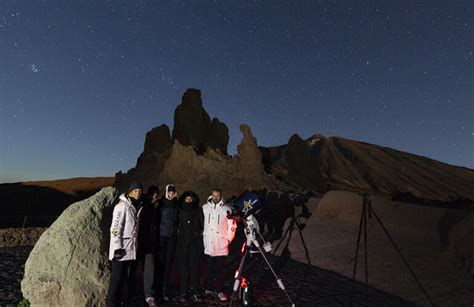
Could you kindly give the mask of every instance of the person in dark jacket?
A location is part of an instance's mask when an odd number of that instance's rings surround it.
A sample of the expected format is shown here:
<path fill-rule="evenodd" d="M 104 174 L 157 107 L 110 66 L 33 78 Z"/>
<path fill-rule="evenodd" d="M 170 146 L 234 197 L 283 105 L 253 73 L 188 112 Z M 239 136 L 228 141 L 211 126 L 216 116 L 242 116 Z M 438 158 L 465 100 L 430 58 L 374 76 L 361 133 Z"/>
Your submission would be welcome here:
<path fill-rule="evenodd" d="M 157 186 L 151 185 L 148 189 L 144 199 L 139 226 L 138 239 L 138 258 L 141 263 L 143 263 L 143 282 L 145 299 L 149 307 L 153 307 L 157 306 L 155 299 L 154 281 L 155 271 L 155 258 L 154 247 L 156 238 L 155 235 L 154 223 L 153 219 L 156 206 L 157 208 L 159 197 L 159 190 Z"/>
<path fill-rule="evenodd" d="M 165 189 L 165 193 L 158 203 L 159 225 L 156 230 L 159 232 L 159 245 L 160 271 L 159 275 L 162 288 L 162 296 L 165 301 L 169 301 L 169 296 L 168 289 L 173 257 L 176 245 L 177 217 L 179 203 L 176 197 L 176 189 L 174 185 L 168 184 Z"/>
<path fill-rule="evenodd" d="M 201 291 L 199 281 L 199 270 L 200 256 L 203 252 L 202 243 L 203 222 L 204 218 L 203 212 L 199 206 L 199 199 L 196 193 L 189 191 L 183 193 L 179 200 L 178 226 L 177 249 L 180 261 L 180 294 L 178 300 L 183 303 L 186 302 L 186 296 L 188 288 L 188 278 L 190 277 L 193 289 L 192 300 L 197 303 L 202 302 L 201 296 Z"/>

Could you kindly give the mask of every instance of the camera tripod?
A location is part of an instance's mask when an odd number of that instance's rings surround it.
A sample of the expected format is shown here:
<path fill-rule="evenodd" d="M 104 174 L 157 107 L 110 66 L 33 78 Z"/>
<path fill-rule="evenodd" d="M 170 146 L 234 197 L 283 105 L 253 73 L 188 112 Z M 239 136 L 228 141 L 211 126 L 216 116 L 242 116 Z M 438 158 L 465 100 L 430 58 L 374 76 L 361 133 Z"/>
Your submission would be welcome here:
<path fill-rule="evenodd" d="M 372 202 L 370 197 L 368 193 L 362 193 L 363 200 L 360 221 L 358 233 L 357 242 L 354 260 L 353 274 L 352 278 L 354 282 L 352 286 L 351 297 L 351 306 L 352 304 L 352 295 L 354 287 L 357 270 L 357 266 L 360 243 L 361 235 L 363 228 L 364 236 L 364 248 L 365 252 L 364 256 L 365 264 L 365 277 L 366 299 L 366 303 L 368 306 L 368 269 L 367 236 L 367 219 L 371 219 L 372 215 L 375 216 L 376 220 L 383 230 L 408 269 L 412 276 L 413 276 L 419 287 L 431 305 L 434 306 L 434 304 L 430 298 L 428 294 L 419 281 L 417 277 L 398 247 L 390 235 L 379 217 L 374 210 L 372 206 Z"/>
<path fill-rule="evenodd" d="M 288 294 L 282 281 L 280 277 L 279 278 L 269 261 L 266 255 L 266 251 L 272 250 L 270 245 L 270 247 L 265 243 L 263 247 L 260 244 L 257 239 L 257 235 L 265 242 L 259 231 L 258 223 L 256 219 L 252 214 L 248 217 L 242 219 L 245 227 L 245 233 L 247 240 L 243 248 L 243 255 L 239 266 L 236 272 L 235 277 L 232 296 L 229 306 L 232 306 L 237 292 L 239 288 L 243 270 L 245 262 L 249 253 L 253 253 L 250 247 L 254 246 L 258 249 L 258 253 L 260 253 L 274 276 L 279 287 L 285 294 L 288 300 L 292 307 L 296 306 L 295 305 Z"/>

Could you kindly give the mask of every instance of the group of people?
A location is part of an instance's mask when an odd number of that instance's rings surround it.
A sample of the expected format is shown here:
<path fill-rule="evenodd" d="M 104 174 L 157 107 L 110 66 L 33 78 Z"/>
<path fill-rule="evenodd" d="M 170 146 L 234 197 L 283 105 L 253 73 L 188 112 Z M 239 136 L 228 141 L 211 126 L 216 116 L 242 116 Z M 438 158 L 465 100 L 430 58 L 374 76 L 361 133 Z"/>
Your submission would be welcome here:
<path fill-rule="evenodd" d="M 149 306 L 157 306 L 157 297 L 161 296 L 165 301 L 171 300 L 169 288 L 173 262 L 175 258 L 179 259 L 179 296 L 171 298 L 183 303 L 188 300 L 188 281 L 191 281 L 192 290 L 190 297 L 194 302 L 202 302 L 202 294 L 226 301 L 227 297 L 223 290 L 224 264 L 229 252 L 229 246 L 234 238 L 237 225 L 235 220 L 227 218 L 230 206 L 225 203 L 220 189 L 213 189 L 205 204 L 201 206 L 198 195 L 191 191 L 184 192 L 178 197 L 175 185 L 167 184 L 161 199 L 158 187 L 153 185 L 149 187 L 146 194 L 142 195 L 143 187 L 139 182 L 133 182 L 125 192 L 119 196 L 119 201 L 114 207 L 110 232 L 109 260 L 111 260 L 111 274 L 107 298 L 107 306 L 120 305 L 120 297 L 125 287 L 128 293 L 125 297 L 129 300 L 135 291 L 135 276 L 139 264 L 143 264 L 143 282 L 145 299 Z M 203 249 L 207 262 L 206 278 L 203 292 L 200 283 L 199 266 Z"/>

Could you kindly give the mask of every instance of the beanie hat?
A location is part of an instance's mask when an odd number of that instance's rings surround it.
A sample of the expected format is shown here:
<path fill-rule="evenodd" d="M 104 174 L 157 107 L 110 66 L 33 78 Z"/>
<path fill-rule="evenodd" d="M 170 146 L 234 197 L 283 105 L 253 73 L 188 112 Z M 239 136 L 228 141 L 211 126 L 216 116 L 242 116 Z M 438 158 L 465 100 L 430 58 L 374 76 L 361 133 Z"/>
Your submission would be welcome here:
<path fill-rule="evenodd" d="M 134 190 L 137 189 L 143 190 L 143 187 L 139 182 L 135 181 L 131 183 L 127 191 L 127 193 L 129 193 Z"/>

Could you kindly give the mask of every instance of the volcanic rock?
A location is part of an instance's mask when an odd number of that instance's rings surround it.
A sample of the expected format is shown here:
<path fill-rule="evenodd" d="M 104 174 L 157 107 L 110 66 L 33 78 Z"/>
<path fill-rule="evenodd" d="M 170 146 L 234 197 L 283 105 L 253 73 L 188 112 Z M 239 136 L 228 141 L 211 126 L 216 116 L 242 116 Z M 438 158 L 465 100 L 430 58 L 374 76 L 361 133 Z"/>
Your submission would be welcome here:
<path fill-rule="evenodd" d="M 113 207 L 118 193 L 115 188 L 108 187 L 89 198 L 69 206 L 40 238 L 31 252 L 25 265 L 25 273 L 21 285 L 23 296 L 34 306 L 100 306 L 105 305 L 106 293 L 110 275 L 107 258 L 110 227 Z"/>
<path fill-rule="evenodd" d="M 227 155 L 227 148 L 229 139 L 227 126 L 216 118 L 211 119 L 202 106 L 201 91 L 196 89 L 188 89 L 184 94 L 180 105 L 176 108 L 174 116 L 174 126 L 172 136 L 173 140 L 178 140 L 181 144 L 186 146 L 191 145 L 195 147 L 197 151 L 201 154 L 207 151 L 208 147 L 216 149 Z"/>

